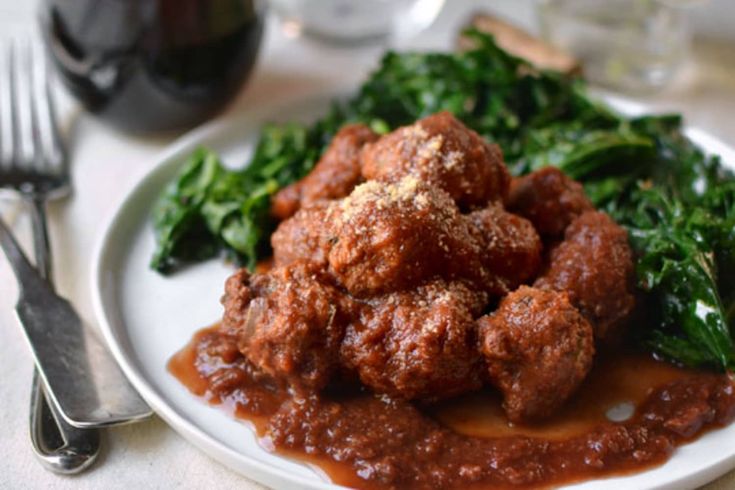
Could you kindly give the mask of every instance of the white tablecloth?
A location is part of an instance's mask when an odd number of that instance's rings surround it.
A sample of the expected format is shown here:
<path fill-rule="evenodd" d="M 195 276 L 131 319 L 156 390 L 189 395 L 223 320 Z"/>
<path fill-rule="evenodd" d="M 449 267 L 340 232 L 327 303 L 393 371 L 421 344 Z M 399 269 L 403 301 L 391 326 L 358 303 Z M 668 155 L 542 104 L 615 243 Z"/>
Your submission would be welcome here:
<path fill-rule="evenodd" d="M 0 259 L 0 370 L 3 374 L 0 388 L 0 488 L 63 488 L 86 489 L 147 488 L 205 488 L 214 487 L 263 488 L 205 456 L 155 417 L 140 424 L 105 431 L 103 453 L 92 469 L 76 477 L 60 477 L 42 470 L 32 455 L 28 439 L 28 405 L 32 367 L 30 357 L 12 312 L 17 290 L 5 259 Z M 62 294 L 71 299 L 86 320 L 94 324 L 89 286 L 90 258 L 105 221 L 139 177 L 150 169 L 152 158 L 178 135 L 138 138 L 118 133 L 78 110 L 70 100 L 61 99 L 63 119 L 70 129 L 73 166 L 74 196 L 49 207 L 57 287 Z M 330 87 L 355 86 L 375 63 L 383 48 L 337 49 L 306 41 L 285 38 L 272 22 L 266 37 L 258 66 L 249 84 L 229 109 L 231 113 L 265 100 L 289 94 L 322 91 Z M 692 64 L 681 82 L 667 91 L 637 99 L 658 109 L 683 111 L 689 122 L 735 144 L 735 45 L 710 40 L 696 42 Z M 434 26 L 413 43 L 420 47 L 449 48 L 457 29 L 472 11 L 483 8 L 499 11 L 527 26 L 533 26 L 532 3 L 512 0 L 477 2 L 451 0 Z M 0 36 L 32 24 L 33 1 L 0 0 Z M 29 245 L 28 225 L 20 205 L 11 200 L 2 200 L 0 206 L 3 217 L 10 222 L 24 244 Z M 706 488 L 713 489 L 735 488 L 735 473 Z"/>

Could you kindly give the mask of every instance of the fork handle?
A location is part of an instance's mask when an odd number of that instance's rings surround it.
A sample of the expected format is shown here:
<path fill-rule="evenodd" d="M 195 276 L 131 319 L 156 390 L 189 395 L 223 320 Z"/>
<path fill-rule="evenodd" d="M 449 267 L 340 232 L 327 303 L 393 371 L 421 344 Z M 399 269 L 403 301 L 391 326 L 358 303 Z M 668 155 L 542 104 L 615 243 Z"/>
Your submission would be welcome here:
<path fill-rule="evenodd" d="M 30 406 L 30 424 L 31 440 L 36 457 L 47 470 L 62 474 L 71 474 L 80 472 L 89 467 L 99 454 L 100 438 L 98 429 L 80 429 L 69 425 L 57 411 L 53 404 L 49 403 L 37 369 L 34 367 Z M 52 286 L 52 265 L 44 200 L 34 197 L 30 200 L 34 250 L 37 272 Z"/>
<path fill-rule="evenodd" d="M 47 400 L 41 380 L 36 369 L 34 369 L 32 386 L 31 390 L 30 433 L 34 453 L 39 461 L 47 470 L 61 474 L 74 474 L 83 471 L 93 463 L 99 453 L 100 439 L 99 431 L 95 429 L 79 429 L 69 425 Z"/>
<path fill-rule="evenodd" d="M 33 237 L 34 253 L 36 269 L 41 276 L 48 281 L 49 285 L 53 286 L 52 269 L 50 243 L 48 233 L 48 228 L 44 201 L 38 197 L 34 197 L 29 199 L 31 206 L 31 219 L 33 231 Z"/>

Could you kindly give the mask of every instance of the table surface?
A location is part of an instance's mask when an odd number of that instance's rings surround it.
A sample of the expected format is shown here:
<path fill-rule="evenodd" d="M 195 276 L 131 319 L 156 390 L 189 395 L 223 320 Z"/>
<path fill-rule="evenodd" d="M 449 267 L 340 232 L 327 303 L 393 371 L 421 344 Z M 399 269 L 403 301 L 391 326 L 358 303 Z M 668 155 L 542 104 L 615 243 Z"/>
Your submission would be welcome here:
<path fill-rule="evenodd" d="M 264 488 L 212 460 L 184 440 L 156 416 L 139 424 L 105 430 L 102 454 L 92 469 L 76 477 L 60 477 L 42 470 L 34 458 L 28 441 L 28 407 L 32 362 L 12 312 L 17 292 L 7 261 L 0 259 L 0 368 L 5 372 L 0 387 L 0 426 L 4 427 L 0 455 L 0 488 L 72 488 L 76 489 L 123 488 L 206 488 L 214 485 L 253 489 Z M 117 133 L 86 113 L 60 93 L 60 114 L 70 134 L 74 195 L 49 207 L 57 289 L 74 303 L 84 319 L 93 324 L 89 278 L 91 253 L 105 222 L 140 176 L 149 170 L 156 154 L 180 135 L 175 134 L 146 138 L 133 137 Z M 356 86 L 372 67 L 385 47 L 341 49 L 285 36 L 271 18 L 257 68 L 251 80 L 223 117 L 259 102 L 287 94 L 291 96 L 340 87 Z M 696 38 L 692 59 L 676 84 L 655 94 L 631 97 L 658 110 L 683 112 L 690 124 L 700 127 L 728 142 L 735 142 L 735 40 Z M 534 30 L 533 2 L 512 0 L 477 2 L 454 0 L 444 10 L 434 25 L 411 43 L 411 47 L 449 49 L 459 26 L 476 10 L 491 10 Z M 34 1 L 0 0 L 0 32 L 4 35 L 33 26 Z M 22 205 L 10 199 L 0 201 L 0 212 L 12 226 L 25 246 L 29 246 L 29 227 Z M 735 472 L 705 487 L 709 490 L 735 488 Z M 729 8 L 730 19 L 724 25 L 732 26 L 735 13 Z"/>

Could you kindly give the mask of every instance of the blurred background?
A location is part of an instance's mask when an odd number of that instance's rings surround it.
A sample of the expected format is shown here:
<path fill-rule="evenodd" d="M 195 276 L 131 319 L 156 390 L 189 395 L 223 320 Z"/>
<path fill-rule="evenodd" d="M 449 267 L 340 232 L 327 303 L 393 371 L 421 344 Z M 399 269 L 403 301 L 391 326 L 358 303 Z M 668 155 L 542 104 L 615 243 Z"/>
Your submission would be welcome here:
<path fill-rule="evenodd" d="M 82 105 L 121 130 L 145 135 L 162 130 L 184 130 L 212 117 L 226 106 L 233 108 L 279 90 L 310 92 L 327 79 L 350 88 L 363 78 L 386 48 L 454 49 L 457 34 L 474 13 L 488 13 L 561 47 L 583 63 L 585 75 L 592 84 L 664 110 L 684 110 L 692 121 L 726 140 L 730 136 L 723 118 L 735 109 L 735 11 L 728 0 L 501 0 L 487 1 L 451 0 L 375 0 L 359 2 L 348 0 L 225 0 L 207 1 L 29 0 L 23 2 L 0 0 L 0 26 L 6 35 L 41 22 L 62 79 Z M 129 61 L 118 56 L 135 44 L 135 49 L 157 50 L 150 76 L 136 77 Z M 207 18 L 220 17 L 215 28 L 198 21 L 193 12 L 207 12 Z M 158 39 L 139 42 L 145 30 L 159 32 Z M 132 79 L 123 91 L 114 87 L 118 77 Z M 147 16 L 145 10 L 155 4 L 160 18 Z M 194 59 L 182 70 L 181 59 Z M 223 24 L 230 38 L 224 40 L 221 32 Z M 147 79 L 154 79 L 154 86 L 142 86 Z M 193 44 L 197 49 L 179 49 Z M 151 52 L 140 52 L 141 60 Z"/>

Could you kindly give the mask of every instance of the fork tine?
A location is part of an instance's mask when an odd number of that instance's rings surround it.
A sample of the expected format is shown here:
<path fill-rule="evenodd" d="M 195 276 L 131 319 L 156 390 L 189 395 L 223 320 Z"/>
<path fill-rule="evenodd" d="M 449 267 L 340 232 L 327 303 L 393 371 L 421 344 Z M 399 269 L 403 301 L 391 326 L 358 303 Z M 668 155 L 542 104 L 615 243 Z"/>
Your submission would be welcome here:
<path fill-rule="evenodd" d="M 49 169 L 55 171 L 60 171 L 65 163 L 64 149 L 56 122 L 55 113 L 50 91 L 49 77 L 46 59 L 40 43 L 34 42 L 30 47 L 32 78 L 32 96 L 35 120 L 38 131 L 37 136 L 40 148 L 36 150 L 42 154 Z"/>
<path fill-rule="evenodd" d="M 33 118 L 33 109 L 32 97 L 30 89 L 32 85 L 30 59 L 28 51 L 29 45 L 26 38 L 16 38 L 12 44 L 13 48 L 11 52 L 11 74 L 13 78 L 13 97 L 15 121 L 16 141 L 15 164 L 21 166 L 32 166 L 35 162 L 35 152 Z"/>
<path fill-rule="evenodd" d="M 11 44 L 0 45 L 0 167 L 10 165 L 14 154 L 13 119 L 12 85 L 11 66 Z"/>

